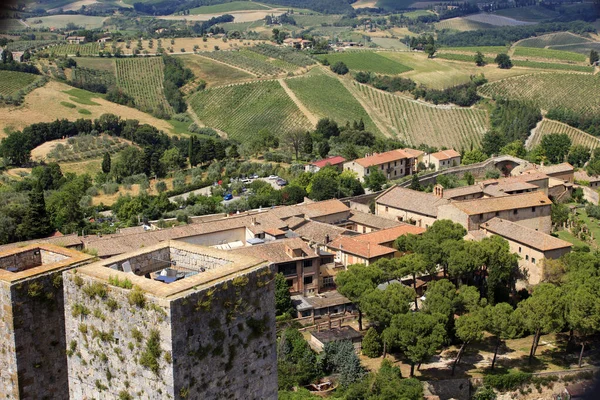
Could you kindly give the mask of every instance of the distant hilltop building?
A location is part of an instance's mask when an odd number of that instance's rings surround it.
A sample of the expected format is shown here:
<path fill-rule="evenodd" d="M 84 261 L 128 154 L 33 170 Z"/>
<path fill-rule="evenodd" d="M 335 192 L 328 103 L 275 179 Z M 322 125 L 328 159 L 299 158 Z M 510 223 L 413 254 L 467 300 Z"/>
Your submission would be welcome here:
<path fill-rule="evenodd" d="M 68 357 L 69 394 L 71 399 L 129 398 L 160 399 L 277 399 L 277 372 L 275 322 L 274 275 L 267 263 L 258 259 L 230 252 L 174 241 L 167 241 L 91 264 L 65 274 L 65 308 Z"/>
<path fill-rule="evenodd" d="M 63 288 L 62 272 L 89 262 L 92 256 L 49 244 L 38 244 L 13 249 L 0 252 L 0 380 L 2 399 L 38 399 L 43 398 L 68 399 L 68 385 Z"/>

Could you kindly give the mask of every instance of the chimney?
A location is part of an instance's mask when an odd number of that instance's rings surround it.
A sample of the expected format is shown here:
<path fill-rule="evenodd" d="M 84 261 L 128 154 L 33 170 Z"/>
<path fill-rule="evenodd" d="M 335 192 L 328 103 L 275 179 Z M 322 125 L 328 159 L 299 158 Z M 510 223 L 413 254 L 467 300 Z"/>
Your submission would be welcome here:
<path fill-rule="evenodd" d="M 330 238 L 329 234 L 326 234 L 325 237 L 325 244 L 328 244 L 330 242 Z"/>
<path fill-rule="evenodd" d="M 251 220 L 251 225 L 254 226 L 256 225 L 256 217 L 252 217 Z"/>
<path fill-rule="evenodd" d="M 439 184 L 436 184 L 434 188 L 434 195 L 439 198 L 443 198 L 443 194 L 444 190 L 443 186 Z"/>

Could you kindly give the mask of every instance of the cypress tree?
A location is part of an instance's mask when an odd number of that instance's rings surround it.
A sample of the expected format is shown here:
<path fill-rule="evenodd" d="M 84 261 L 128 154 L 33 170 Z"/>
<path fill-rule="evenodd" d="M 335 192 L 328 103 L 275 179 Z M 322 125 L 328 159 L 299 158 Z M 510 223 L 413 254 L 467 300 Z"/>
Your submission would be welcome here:
<path fill-rule="evenodd" d="M 190 166 L 193 167 L 197 165 L 197 158 L 195 152 L 195 137 L 192 135 L 189 140 L 188 151 L 188 155 Z"/>
<path fill-rule="evenodd" d="M 111 158 L 109 153 L 107 152 L 106 152 L 103 157 L 102 163 L 101 167 L 103 172 L 106 174 L 110 173 L 111 169 Z"/>
<path fill-rule="evenodd" d="M 17 232 L 18 236 L 23 239 L 33 239 L 47 237 L 52 233 L 53 229 L 48 215 L 46 211 L 45 200 L 43 191 L 40 185 L 36 184 L 32 191 L 29 194 L 29 205 L 22 222 L 18 227 Z"/>

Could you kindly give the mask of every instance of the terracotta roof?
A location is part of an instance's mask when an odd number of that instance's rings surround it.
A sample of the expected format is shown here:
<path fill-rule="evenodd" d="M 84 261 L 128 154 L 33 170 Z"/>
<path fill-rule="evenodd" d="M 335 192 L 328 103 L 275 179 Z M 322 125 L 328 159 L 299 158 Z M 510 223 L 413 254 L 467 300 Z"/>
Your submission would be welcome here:
<path fill-rule="evenodd" d="M 376 199 L 376 203 L 432 217 L 437 217 L 439 206 L 449 204 L 450 200 L 439 198 L 432 194 L 395 186 L 382 194 L 381 196 Z"/>
<path fill-rule="evenodd" d="M 354 160 L 357 163 L 366 168 L 374 165 L 378 165 L 406 158 L 412 158 L 411 154 L 399 149 L 377 154 Z"/>
<path fill-rule="evenodd" d="M 278 236 L 285 235 L 286 232 L 278 228 L 271 228 L 265 230 L 265 233 L 270 235 L 273 236 Z"/>
<path fill-rule="evenodd" d="M 299 238 L 292 238 L 290 239 L 285 239 L 272 241 L 264 244 L 243 247 L 231 250 L 229 251 L 233 253 L 252 257 L 265 260 L 274 263 L 279 263 L 288 262 L 294 260 L 309 258 L 314 258 L 318 257 L 314 250 L 310 248 L 306 242 Z M 305 255 L 301 257 L 291 257 L 286 251 L 287 246 L 293 249 L 301 249 Z"/>
<path fill-rule="evenodd" d="M 64 247 L 68 248 L 82 245 L 82 238 L 75 234 L 71 234 L 69 235 L 57 236 L 53 236 L 45 238 L 19 242 L 11 243 L 0 246 L 0 251 L 4 251 L 20 247 L 27 245 L 36 243 L 45 244 L 50 244 Z"/>
<path fill-rule="evenodd" d="M 330 242 L 342 235 L 347 235 L 349 236 L 356 235 L 356 232 L 332 225 L 316 221 L 306 221 L 304 224 L 294 229 L 294 232 L 301 236 L 304 240 L 312 241 L 323 244 L 326 244 L 326 237 L 328 236 Z"/>
<path fill-rule="evenodd" d="M 435 158 L 438 160 L 447 160 L 452 158 L 459 157 L 462 155 L 456 151 L 452 149 L 448 149 L 450 150 L 444 150 L 434 153 L 430 154 L 430 156 Z"/>
<path fill-rule="evenodd" d="M 326 246 L 331 248 L 362 257 L 362 258 L 369 259 L 395 253 L 395 249 L 364 241 L 358 239 L 358 237 L 354 238 L 344 236 L 340 236 Z"/>
<path fill-rule="evenodd" d="M 346 161 L 347 160 L 343 157 L 339 156 L 333 156 L 335 157 L 331 157 L 313 162 L 310 164 L 319 168 L 322 168 L 329 164 L 332 165 L 337 165 L 342 163 Z"/>
<path fill-rule="evenodd" d="M 455 188 L 449 189 L 444 189 L 443 194 L 443 198 L 447 199 L 451 199 L 455 198 L 474 194 L 483 193 L 483 189 L 480 185 L 476 184 L 477 185 L 473 185 Z"/>
<path fill-rule="evenodd" d="M 400 236 L 411 234 L 421 234 L 426 231 L 426 229 L 409 224 L 402 224 L 402 225 L 391 228 L 381 230 L 360 235 L 356 237 L 356 240 L 367 242 L 374 244 L 388 243 L 395 240 Z"/>
<path fill-rule="evenodd" d="M 403 151 L 415 158 L 425 154 L 426 153 L 420 150 L 409 148 L 404 148 Z"/>
<path fill-rule="evenodd" d="M 394 220 L 389 219 L 385 218 L 372 214 L 361 212 L 356 210 L 352 210 L 349 218 L 347 219 L 350 221 L 358 224 L 367 226 L 378 229 L 385 229 L 390 228 L 401 225 L 401 223 Z"/>
<path fill-rule="evenodd" d="M 540 190 L 535 192 L 531 192 L 503 197 L 496 197 L 459 201 L 453 202 L 452 205 L 468 215 L 473 215 L 492 212 L 516 209 L 538 206 L 549 206 L 552 204 L 549 198 Z"/>
<path fill-rule="evenodd" d="M 530 170 L 522 173 L 522 174 L 505 178 L 501 178 L 507 180 L 516 181 L 518 180 L 526 182 L 530 182 L 538 180 L 547 179 L 548 177 L 546 174 L 537 170 Z"/>
<path fill-rule="evenodd" d="M 579 170 L 574 173 L 574 176 L 576 180 L 583 181 L 592 182 L 596 182 L 600 181 L 600 176 L 595 175 L 591 176 L 587 174 L 587 172 L 583 170 Z"/>
<path fill-rule="evenodd" d="M 317 296 L 309 297 L 305 298 L 306 302 L 310 304 L 314 309 L 320 309 L 326 307 L 328 307 L 345 304 L 351 304 L 351 301 L 336 291 L 331 291 L 329 292 L 322 293 Z"/>
<path fill-rule="evenodd" d="M 560 164 L 544 166 L 539 166 L 538 170 L 546 174 L 551 174 L 567 172 L 572 172 L 574 171 L 574 167 L 570 164 L 566 162 Z"/>
<path fill-rule="evenodd" d="M 508 181 L 506 182 L 501 182 L 497 184 L 489 185 L 485 187 L 484 192 L 485 194 L 490 196 L 497 197 L 505 196 L 512 192 L 519 191 L 533 191 L 539 189 L 539 186 L 527 182 L 521 181 Z"/>
<path fill-rule="evenodd" d="M 288 218 L 294 216 L 304 216 L 307 218 L 316 218 L 348 211 L 351 210 L 343 203 L 336 199 L 297 205 L 276 208 L 271 211 L 274 215 L 280 218 Z"/>
<path fill-rule="evenodd" d="M 541 251 L 545 251 L 571 247 L 571 243 L 565 241 L 552 236 L 523 226 L 510 221 L 498 218 L 494 218 L 481 225 L 481 228 L 510 240 L 518 242 L 530 247 Z"/>

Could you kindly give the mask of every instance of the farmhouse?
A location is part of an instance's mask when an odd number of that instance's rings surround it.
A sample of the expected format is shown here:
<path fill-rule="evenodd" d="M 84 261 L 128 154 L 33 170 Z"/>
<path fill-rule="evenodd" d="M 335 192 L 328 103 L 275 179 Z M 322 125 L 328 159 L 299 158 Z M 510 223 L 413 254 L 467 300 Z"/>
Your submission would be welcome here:
<path fill-rule="evenodd" d="M 20 63 L 24 61 L 24 52 L 12 52 L 12 57 L 15 62 L 19 62 Z"/>
<path fill-rule="evenodd" d="M 571 250 L 572 244 L 552 236 L 500 218 L 494 218 L 481 225 L 481 228 L 488 237 L 494 234 L 502 237 L 508 241 L 511 252 L 518 254 L 520 258 L 519 265 L 523 273 L 526 282 L 531 285 L 535 285 L 541 282 L 543 275 L 543 259 L 557 259 Z"/>
<path fill-rule="evenodd" d="M 82 44 L 86 43 L 86 37 L 84 36 L 70 36 L 66 38 L 66 39 L 69 44 Z"/>
<path fill-rule="evenodd" d="M 315 161 L 309 164 L 305 165 L 305 171 L 315 173 L 326 166 L 329 165 L 336 167 L 341 171 L 343 169 L 343 165 L 346 159 L 340 156 L 333 156 L 321 160 Z"/>
<path fill-rule="evenodd" d="M 405 223 L 398 226 L 369 233 L 357 236 L 356 239 L 362 241 L 372 244 L 380 245 L 393 248 L 393 243 L 398 237 L 409 234 L 418 235 L 424 233 L 426 229 Z"/>
<path fill-rule="evenodd" d="M 375 168 L 379 170 L 385 175 L 387 179 L 398 179 L 404 176 L 410 175 L 414 172 L 415 158 L 412 154 L 404 150 L 398 149 L 382 153 L 377 153 L 358 159 L 344 163 L 344 170 L 350 170 L 356 172 L 359 179 L 363 180 L 370 174 L 370 168 Z"/>
<path fill-rule="evenodd" d="M 594 175 L 589 176 L 587 172 L 583 170 L 580 170 L 574 173 L 574 179 L 578 182 L 582 184 L 588 184 L 590 188 L 596 188 L 600 186 L 600 176 Z"/>
<path fill-rule="evenodd" d="M 96 42 L 101 43 L 106 43 L 112 41 L 112 38 L 109 36 L 101 38 Z"/>
<path fill-rule="evenodd" d="M 403 222 L 414 222 L 416 226 L 426 228 L 433 224 L 438 217 L 438 208 L 443 205 L 450 204 L 450 200 L 445 199 L 430 193 L 421 192 L 397 186 L 395 186 L 382 193 L 375 201 L 375 214 L 382 217 Z"/>
<path fill-rule="evenodd" d="M 447 150 L 443 150 L 435 153 L 429 154 L 423 156 L 423 161 L 427 167 L 438 171 L 438 170 L 460 165 L 461 159 L 461 154 L 452 149 Z"/>
<path fill-rule="evenodd" d="M 300 38 L 288 38 L 283 41 L 283 45 L 285 46 L 292 47 L 300 49 L 303 49 L 308 48 L 312 46 L 312 42 L 309 40 L 304 40 Z"/>

